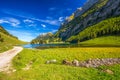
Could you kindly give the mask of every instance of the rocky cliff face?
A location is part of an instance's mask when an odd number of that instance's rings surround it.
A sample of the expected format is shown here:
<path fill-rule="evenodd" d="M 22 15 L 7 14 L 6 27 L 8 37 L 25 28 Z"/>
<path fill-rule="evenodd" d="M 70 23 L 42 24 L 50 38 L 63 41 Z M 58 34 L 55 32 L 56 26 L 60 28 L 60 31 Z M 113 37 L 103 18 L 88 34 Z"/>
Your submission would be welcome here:
<path fill-rule="evenodd" d="M 65 22 L 63 23 L 65 24 L 69 23 L 72 19 L 71 20 L 71 16 L 75 16 L 73 17 L 75 18 L 81 15 L 90 8 L 96 3 L 100 0 L 88 0 L 84 5 L 83 7 L 77 8 L 77 9 L 70 17 L 66 18 Z"/>
<path fill-rule="evenodd" d="M 120 16 L 120 0 L 107 0 L 106 1 L 105 5 L 101 5 L 104 3 L 101 3 L 106 0 L 104 0 L 100 0 L 91 6 L 93 7 L 84 12 L 84 14 L 79 14 L 79 16 L 77 15 L 79 17 L 77 17 L 68 23 L 64 25 L 61 26 L 59 30 L 56 34 L 58 37 L 65 41 L 67 39 L 72 36 L 77 34 L 86 28 L 95 24 L 99 23 L 101 21 L 111 17 Z M 96 6 L 98 6 L 99 8 L 96 9 Z M 95 0 L 91 0 L 89 1 L 93 1 Z M 103 1 L 101 2 L 99 1 Z M 100 5 L 101 7 L 99 7 Z"/>
<path fill-rule="evenodd" d="M 100 0 L 88 0 L 83 7 L 79 8 L 75 11 L 74 16 L 75 18 L 81 15 L 91 7 Z"/>

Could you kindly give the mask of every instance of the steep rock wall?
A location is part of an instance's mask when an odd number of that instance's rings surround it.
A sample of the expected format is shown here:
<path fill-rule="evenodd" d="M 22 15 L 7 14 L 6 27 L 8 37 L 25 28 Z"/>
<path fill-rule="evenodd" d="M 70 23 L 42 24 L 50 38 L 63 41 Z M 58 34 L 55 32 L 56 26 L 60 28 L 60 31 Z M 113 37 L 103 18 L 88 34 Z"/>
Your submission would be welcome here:
<path fill-rule="evenodd" d="M 62 25 L 56 34 L 56 35 L 64 41 L 70 37 L 77 34 L 86 28 L 92 25 L 99 23 L 101 21 L 111 17 L 120 16 L 120 0 L 108 0 L 108 2 L 106 4 L 96 11 L 88 15 L 83 18 L 80 17 L 82 16 L 77 17 L 72 21 L 65 25 Z"/>

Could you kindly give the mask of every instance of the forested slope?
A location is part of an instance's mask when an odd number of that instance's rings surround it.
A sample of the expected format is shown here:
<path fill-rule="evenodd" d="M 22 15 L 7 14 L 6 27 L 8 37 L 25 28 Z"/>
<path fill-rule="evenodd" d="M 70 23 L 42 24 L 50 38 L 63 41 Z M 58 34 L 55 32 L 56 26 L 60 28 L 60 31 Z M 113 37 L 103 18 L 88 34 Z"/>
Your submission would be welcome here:
<path fill-rule="evenodd" d="M 107 35 L 107 36 L 112 35 L 120 35 L 120 17 L 115 17 L 117 18 L 112 18 L 102 21 L 99 23 L 95 25 L 89 27 L 84 30 L 77 35 L 75 36 L 70 37 L 67 41 L 72 42 L 79 42 L 91 39 L 102 36 Z"/>

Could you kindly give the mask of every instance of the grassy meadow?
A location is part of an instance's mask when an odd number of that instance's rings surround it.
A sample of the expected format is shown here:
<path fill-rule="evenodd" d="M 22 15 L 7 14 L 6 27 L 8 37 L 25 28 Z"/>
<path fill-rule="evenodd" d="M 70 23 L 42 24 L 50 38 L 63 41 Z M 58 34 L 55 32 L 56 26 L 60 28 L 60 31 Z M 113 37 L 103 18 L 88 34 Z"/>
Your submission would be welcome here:
<path fill-rule="evenodd" d="M 79 48 L 57 48 L 40 50 L 34 49 L 25 49 L 14 58 L 12 62 L 13 66 L 17 71 L 13 73 L 8 74 L 2 73 L 0 75 L 0 80 L 119 80 L 120 78 L 119 73 L 120 75 L 120 65 L 118 64 L 119 65 L 106 66 L 102 66 L 98 68 L 90 68 L 76 67 L 63 65 L 62 62 L 65 58 L 66 59 L 70 61 L 71 61 L 75 59 L 82 61 L 87 60 L 91 58 L 91 59 L 102 58 L 119 58 L 120 56 L 120 48 L 112 47 L 103 47 L 105 48 L 99 47 L 88 47 L 82 48 L 83 47 Z M 44 63 L 48 60 L 53 60 L 51 59 L 56 59 L 57 61 L 57 63 L 53 64 L 46 64 Z M 113 71 L 114 74 L 108 74 L 102 70 L 109 69 Z M 27 64 L 30 64 L 30 69 L 28 70 L 23 70 L 23 68 L 25 68 Z M 32 62 L 32 64 L 29 63 Z"/>
<path fill-rule="evenodd" d="M 85 46 L 120 46 L 120 36 L 116 36 L 118 35 L 114 36 L 110 35 L 112 36 L 104 36 L 96 38 L 82 42 L 80 42 L 80 45 Z"/>

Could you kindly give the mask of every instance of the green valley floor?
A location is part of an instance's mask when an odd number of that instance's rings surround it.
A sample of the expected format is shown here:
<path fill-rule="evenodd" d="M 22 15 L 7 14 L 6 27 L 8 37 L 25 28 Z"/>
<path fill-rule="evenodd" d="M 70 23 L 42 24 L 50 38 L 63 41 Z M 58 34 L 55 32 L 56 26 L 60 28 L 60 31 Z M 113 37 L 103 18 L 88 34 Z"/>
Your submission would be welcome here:
<path fill-rule="evenodd" d="M 16 71 L 11 73 L 7 73 L 3 72 L 0 73 L 0 80 L 119 80 L 120 78 L 119 73 L 120 75 L 120 64 L 118 64 L 110 66 L 101 66 L 97 68 L 92 68 L 76 67 L 64 65 L 62 63 L 63 60 L 66 59 L 70 61 L 76 59 L 80 61 L 89 60 L 87 59 L 106 58 L 120 58 L 120 48 L 118 47 L 86 47 L 82 48 L 83 47 L 79 48 L 57 48 L 40 50 L 34 49 L 25 49 L 14 58 L 12 62 L 14 70 L 15 68 L 16 70 Z M 48 60 L 52 60 L 55 59 L 58 61 L 54 64 L 46 64 L 44 63 Z M 104 71 L 105 70 L 110 70 L 114 73 L 112 74 L 110 74 Z"/>

